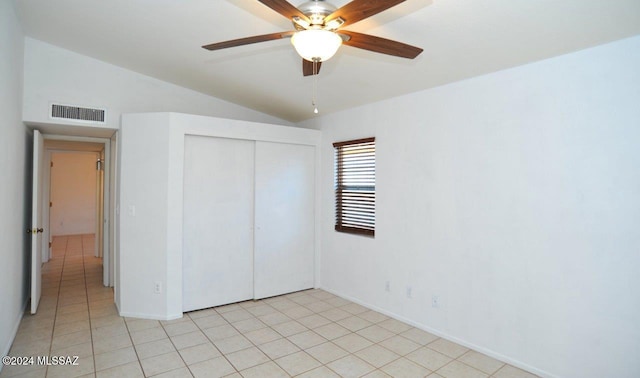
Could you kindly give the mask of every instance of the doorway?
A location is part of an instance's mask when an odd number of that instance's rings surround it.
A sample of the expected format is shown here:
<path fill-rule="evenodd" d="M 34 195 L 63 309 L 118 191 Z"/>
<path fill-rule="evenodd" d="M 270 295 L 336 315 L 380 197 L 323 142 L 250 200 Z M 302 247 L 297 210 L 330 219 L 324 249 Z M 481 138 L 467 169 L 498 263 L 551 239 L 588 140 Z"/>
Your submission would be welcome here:
<path fill-rule="evenodd" d="M 99 138 L 85 138 L 48 135 L 44 134 L 44 156 L 42 188 L 43 196 L 43 219 L 45 223 L 42 251 L 42 261 L 47 262 L 52 256 L 52 245 L 56 236 L 82 235 L 93 235 L 94 245 L 93 244 L 94 256 L 102 259 L 104 286 L 114 286 L 113 273 L 110 268 L 112 245 L 110 238 L 109 195 L 110 191 L 109 164 L 110 140 Z"/>
<path fill-rule="evenodd" d="M 93 244 L 94 257 L 102 258 L 100 223 L 101 218 L 99 209 L 103 199 L 101 189 L 100 191 L 102 172 L 99 162 L 101 158 L 101 152 L 93 151 L 54 150 L 45 144 L 45 148 L 50 156 L 49 174 L 49 223 L 44 226 L 50 230 L 49 239 L 49 259 L 54 251 L 52 247 L 56 238 L 85 235 L 95 240 Z M 43 256 L 43 261 L 48 261 L 47 256 Z"/>
<path fill-rule="evenodd" d="M 50 225 L 51 185 L 51 161 L 53 152 L 87 151 L 96 153 L 100 158 L 98 167 L 102 170 L 96 177 L 96 200 L 97 207 L 95 229 L 98 243 L 94 251 L 103 251 L 102 268 L 102 284 L 107 287 L 116 287 L 113 259 L 116 255 L 116 227 L 111 223 L 115 218 L 116 208 L 110 204 L 116 204 L 116 182 L 115 171 L 110 168 L 116 166 L 117 143 L 117 130 L 97 130 L 93 128 L 79 128 L 73 133 L 83 133 L 97 135 L 89 136 L 62 135 L 42 133 L 40 129 L 48 129 L 53 132 L 60 131 L 70 134 L 71 130 L 59 125 L 39 125 L 33 129 L 32 194 L 32 218 L 31 227 L 26 231 L 32 235 L 31 250 L 31 313 L 36 314 L 42 291 L 42 263 L 48 261 L 51 255 L 52 234 Z"/>

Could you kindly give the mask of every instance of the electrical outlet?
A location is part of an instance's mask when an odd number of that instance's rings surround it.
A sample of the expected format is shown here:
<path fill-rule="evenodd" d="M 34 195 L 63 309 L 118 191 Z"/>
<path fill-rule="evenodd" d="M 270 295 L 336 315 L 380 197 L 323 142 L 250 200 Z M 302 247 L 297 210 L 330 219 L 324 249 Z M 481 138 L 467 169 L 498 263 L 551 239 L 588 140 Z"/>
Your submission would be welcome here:
<path fill-rule="evenodd" d="M 390 292 L 390 281 L 386 281 L 385 284 L 385 291 Z"/>
<path fill-rule="evenodd" d="M 432 307 L 434 308 L 438 308 L 439 306 L 439 297 L 437 295 L 433 295 L 432 298 Z"/>
<path fill-rule="evenodd" d="M 412 288 L 411 286 L 407 286 L 406 289 L 406 297 L 408 298 L 412 298 Z"/>
<path fill-rule="evenodd" d="M 154 284 L 154 293 L 158 294 L 162 293 L 162 285 L 160 281 L 156 281 Z"/>

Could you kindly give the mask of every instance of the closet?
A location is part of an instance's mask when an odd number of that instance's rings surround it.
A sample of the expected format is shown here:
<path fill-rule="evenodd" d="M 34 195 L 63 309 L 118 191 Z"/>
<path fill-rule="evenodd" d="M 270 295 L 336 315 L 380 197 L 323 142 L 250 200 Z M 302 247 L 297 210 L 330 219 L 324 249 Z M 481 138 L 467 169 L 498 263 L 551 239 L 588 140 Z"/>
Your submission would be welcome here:
<path fill-rule="evenodd" d="M 316 185 L 319 175 L 321 133 L 315 130 L 262 123 L 176 113 L 123 114 L 119 134 L 116 215 L 115 301 L 121 316 L 166 320 L 181 318 L 184 312 L 252 299 L 269 297 L 314 287 L 317 262 L 320 197 Z"/>
<path fill-rule="evenodd" d="M 251 299 L 259 299 L 310 288 L 314 286 L 315 232 L 315 146 L 302 144 L 193 135 L 184 135 L 183 237 L 182 264 L 183 276 L 183 312 Z"/>

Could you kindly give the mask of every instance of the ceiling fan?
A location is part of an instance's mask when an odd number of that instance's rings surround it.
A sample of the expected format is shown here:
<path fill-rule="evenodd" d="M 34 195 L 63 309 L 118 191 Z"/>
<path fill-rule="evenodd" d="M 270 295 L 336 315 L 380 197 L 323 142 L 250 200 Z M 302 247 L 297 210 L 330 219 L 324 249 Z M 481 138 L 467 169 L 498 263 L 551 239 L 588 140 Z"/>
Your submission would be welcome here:
<path fill-rule="evenodd" d="M 406 0 L 354 0 L 339 8 L 323 0 L 313 0 L 305 2 L 297 8 L 285 0 L 258 0 L 263 4 L 291 20 L 295 30 L 255 36 L 215 43 L 203 46 L 206 50 L 215 50 L 290 37 L 295 49 L 302 58 L 303 76 L 315 75 L 319 73 L 321 63 L 331 58 L 342 44 L 379 53 L 405 58 L 413 59 L 421 53 L 423 49 L 399 42 L 374 36 L 340 29 L 372 16 L 405 1 Z"/>

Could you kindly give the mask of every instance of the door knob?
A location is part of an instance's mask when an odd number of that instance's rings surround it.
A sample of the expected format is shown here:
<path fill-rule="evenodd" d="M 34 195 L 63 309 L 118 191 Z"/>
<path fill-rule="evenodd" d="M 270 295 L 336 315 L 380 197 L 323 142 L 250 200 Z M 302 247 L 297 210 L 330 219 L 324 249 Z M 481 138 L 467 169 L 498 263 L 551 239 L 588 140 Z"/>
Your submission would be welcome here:
<path fill-rule="evenodd" d="M 38 228 L 37 231 L 37 233 L 43 233 L 43 228 Z"/>

